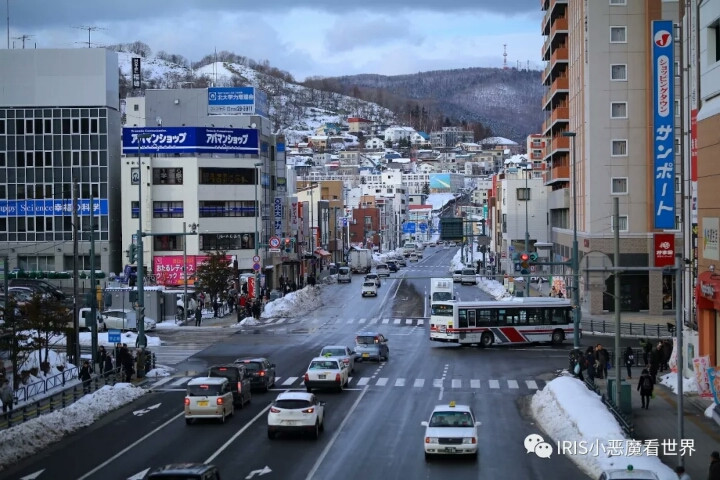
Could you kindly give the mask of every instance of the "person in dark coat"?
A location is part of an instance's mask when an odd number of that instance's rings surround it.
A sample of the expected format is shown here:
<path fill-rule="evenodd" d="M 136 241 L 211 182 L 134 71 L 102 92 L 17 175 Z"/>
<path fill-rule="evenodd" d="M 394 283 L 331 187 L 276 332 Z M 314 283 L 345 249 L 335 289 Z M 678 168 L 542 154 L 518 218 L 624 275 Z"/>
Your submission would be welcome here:
<path fill-rule="evenodd" d="M 631 346 L 627 346 L 627 347 L 623 355 L 623 360 L 627 370 L 627 378 L 630 379 L 632 378 L 632 374 L 631 367 L 635 364 L 634 354 L 633 350 Z"/>
<path fill-rule="evenodd" d="M 106 350 L 105 347 L 101 345 L 98 349 L 97 356 L 97 363 L 99 367 L 100 373 L 102 374 L 104 370 L 105 359 L 108 355 Z"/>
<path fill-rule="evenodd" d="M 665 339 L 662 343 L 663 361 L 661 371 L 666 370 L 670 370 L 669 363 L 672 353 L 673 348 L 671 340 Z"/>
<path fill-rule="evenodd" d="M 0 385 L 0 399 L 3 404 L 3 415 L 12 410 L 14 399 L 14 394 L 13 390 L 10 386 L 8 379 L 3 379 Z"/>
<path fill-rule="evenodd" d="M 713 451 L 710 456 L 711 458 L 710 466 L 709 467 L 708 480 L 720 480 L 720 452 L 716 451 Z"/>
<path fill-rule="evenodd" d="M 85 360 L 79 372 L 79 378 L 83 384 L 83 393 L 90 393 L 91 376 L 92 370 L 89 361 Z"/>
<path fill-rule="evenodd" d="M 593 348 L 594 347 L 590 346 L 586 349 L 585 354 L 585 365 L 587 365 L 587 375 L 591 384 L 594 384 L 594 380 L 596 375 L 595 362 L 595 358 Z"/>
<path fill-rule="evenodd" d="M 202 318 L 202 310 L 199 308 L 198 307 L 195 311 L 195 326 L 201 326 Z"/>
<path fill-rule="evenodd" d="M 656 347 L 652 351 L 650 355 L 650 367 L 649 372 L 655 382 L 657 374 L 662 362 L 663 357 L 662 346 L 659 342 Z"/>
<path fill-rule="evenodd" d="M 607 378 L 608 363 L 610 358 L 609 353 L 601 344 L 597 344 L 595 351 L 595 359 L 597 363 L 596 372 L 597 378 Z"/>
<path fill-rule="evenodd" d="M 105 357 L 104 363 L 102 369 L 102 371 L 103 375 L 108 376 L 110 375 L 114 368 L 113 365 L 113 360 L 111 355 L 109 354 L 108 353 Z"/>
<path fill-rule="evenodd" d="M 652 342 L 646 339 L 640 339 L 640 345 L 642 349 L 643 355 L 643 367 L 647 368 L 649 365 L 649 361 L 650 355 L 652 351 Z"/>
<path fill-rule="evenodd" d="M 121 349 L 122 359 L 121 363 L 123 370 L 124 376 L 124 380 L 126 383 L 130 383 L 132 379 L 134 372 L 134 359 L 128 348 L 126 344 L 123 344 L 123 347 Z"/>
<path fill-rule="evenodd" d="M 256 320 L 260 318 L 261 310 L 261 303 L 260 299 L 256 299 L 253 301 L 252 308 L 252 312 L 253 316 Z"/>
<path fill-rule="evenodd" d="M 655 380 L 654 378 L 647 369 L 643 369 L 638 384 L 637 389 L 640 393 L 642 402 L 642 408 L 647 409 L 649 408 L 649 403 L 652 396 Z"/>

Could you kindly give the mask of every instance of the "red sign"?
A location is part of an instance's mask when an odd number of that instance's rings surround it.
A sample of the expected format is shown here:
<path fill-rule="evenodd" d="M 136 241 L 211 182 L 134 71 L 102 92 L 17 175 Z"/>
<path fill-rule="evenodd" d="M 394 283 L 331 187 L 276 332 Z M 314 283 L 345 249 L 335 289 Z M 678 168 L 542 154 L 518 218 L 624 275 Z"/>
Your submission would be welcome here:
<path fill-rule="evenodd" d="M 183 276 L 184 257 L 181 255 L 170 255 L 168 256 L 154 256 L 153 261 L 153 273 L 155 276 L 157 285 L 171 286 L 184 285 Z M 192 255 L 187 255 L 187 271 L 188 285 L 193 285 L 196 268 L 208 259 L 209 257 L 205 255 L 200 256 Z M 228 262 L 232 262 L 232 257 L 227 255 Z"/>
<path fill-rule="evenodd" d="M 675 239 L 675 235 L 663 233 L 663 234 L 656 233 L 654 236 L 654 250 L 655 266 L 658 267 L 672 266 L 675 262 L 675 253 L 674 249 Z"/>

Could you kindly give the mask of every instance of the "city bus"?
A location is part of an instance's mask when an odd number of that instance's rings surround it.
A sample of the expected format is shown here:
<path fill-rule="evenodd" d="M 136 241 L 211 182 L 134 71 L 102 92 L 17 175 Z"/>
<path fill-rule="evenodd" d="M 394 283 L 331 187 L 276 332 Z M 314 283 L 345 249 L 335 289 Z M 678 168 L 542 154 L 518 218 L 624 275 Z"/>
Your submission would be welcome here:
<path fill-rule="evenodd" d="M 520 297 L 497 301 L 447 302 L 436 302 L 431 305 L 430 328 L 430 340 L 464 345 L 475 344 L 482 346 L 490 346 L 495 343 L 502 344 L 545 342 L 561 343 L 567 338 L 572 338 L 574 333 L 571 302 L 566 299 L 543 297 Z"/>

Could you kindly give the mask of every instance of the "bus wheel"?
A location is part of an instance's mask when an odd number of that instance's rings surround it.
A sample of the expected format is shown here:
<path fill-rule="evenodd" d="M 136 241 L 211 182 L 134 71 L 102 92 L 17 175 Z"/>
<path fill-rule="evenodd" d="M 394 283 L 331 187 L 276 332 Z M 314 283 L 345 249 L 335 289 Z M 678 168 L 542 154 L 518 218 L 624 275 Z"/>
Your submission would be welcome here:
<path fill-rule="evenodd" d="M 551 343 L 556 344 L 560 344 L 565 340 L 564 331 L 558 329 L 552 332 Z"/>
<path fill-rule="evenodd" d="M 488 332 L 486 332 L 482 334 L 481 339 L 481 346 L 484 347 L 488 347 L 492 345 L 494 339 L 492 333 Z"/>

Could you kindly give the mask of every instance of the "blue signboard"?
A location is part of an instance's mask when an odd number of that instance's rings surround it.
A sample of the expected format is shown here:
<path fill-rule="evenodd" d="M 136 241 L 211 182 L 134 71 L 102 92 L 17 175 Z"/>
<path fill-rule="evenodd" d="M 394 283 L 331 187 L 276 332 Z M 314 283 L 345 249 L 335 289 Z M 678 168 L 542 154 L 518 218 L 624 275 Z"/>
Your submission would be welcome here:
<path fill-rule="evenodd" d="M 654 166 L 653 170 L 654 184 L 654 227 L 660 229 L 675 229 L 675 187 L 674 124 L 675 120 L 674 109 L 674 57 L 673 26 L 672 21 L 666 20 L 652 21 L 653 103 L 653 150 Z"/>
<path fill-rule="evenodd" d="M 416 226 L 415 222 L 407 222 L 403 224 L 403 233 L 409 233 L 414 234 L 416 231 Z"/>
<path fill-rule="evenodd" d="M 421 232 L 426 232 L 427 228 L 427 224 L 425 223 L 420 223 L 419 226 Z"/>
<path fill-rule="evenodd" d="M 148 127 L 140 128 L 123 128 L 123 135 L 122 154 L 129 155 L 164 153 L 168 154 L 181 153 L 197 154 L 204 153 L 216 153 L 259 154 L 258 130 L 254 129 L 195 127 Z M 146 138 L 141 138 L 141 135 L 150 135 Z"/>
<path fill-rule="evenodd" d="M 57 200 L 0 200 L 0 217 L 50 216 L 67 216 L 72 215 L 72 199 L 59 199 Z M 93 201 L 94 209 L 93 214 L 97 216 L 108 215 L 108 199 L 96 199 Z M 77 212 L 79 216 L 90 216 L 90 199 L 78 199 Z"/>
<path fill-rule="evenodd" d="M 247 87 L 212 87 L 208 88 L 208 114 L 213 115 L 258 115 L 267 117 L 267 95 L 262 91 L 251 86 Z"/>
<path fill-rule="evenodd" d="M 121 341 L 121 330 L 119 329 L 109 329 L 108 332 L 108 342 L 111 343 L 120 343 Z"/>

